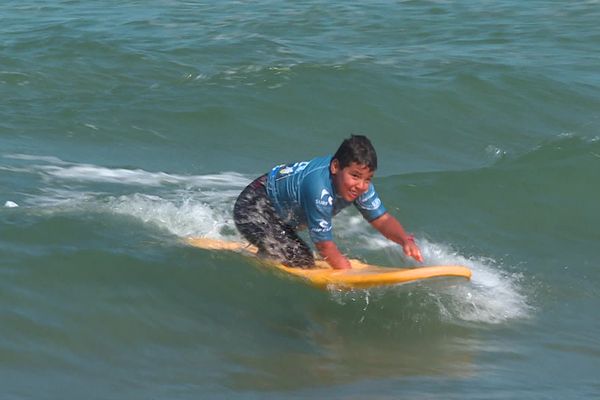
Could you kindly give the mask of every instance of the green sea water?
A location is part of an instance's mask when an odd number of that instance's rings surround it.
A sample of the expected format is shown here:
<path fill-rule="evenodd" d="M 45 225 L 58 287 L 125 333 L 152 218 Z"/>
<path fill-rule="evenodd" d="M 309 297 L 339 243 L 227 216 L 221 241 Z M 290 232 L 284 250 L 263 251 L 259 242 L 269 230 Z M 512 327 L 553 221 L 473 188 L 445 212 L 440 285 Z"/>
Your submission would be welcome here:
<path fill-rule="evenodd" d="M 376 1 L 364 3 L 300 1 L 210 2 L 188 1 L 6 1 L 0 7 L 0 399 L 301 399 L 591 399 L 600 397 L 599 257 L 600 225 L 600 4 L 594 1 Z M 199 250 L 183 244 L 188 235 L 239 240 L 230 212 L 236 197 L 246 184 L 278 163 L 304 160 L 331 153 L 350 133 L 368 134 L 379 153 L 379 166 L 374 183 L 387 208 L 414 234 L 428 264 L 463 264 L 473 269 L 472 281 L 442 280 L 368 290 L 321 290 L 277 274 L 240 255 Z M 399 248 L 376 234 L 353 209 L 334 219 L 337 244 L 349 255 L 381 265 L 414 265 Z"/>

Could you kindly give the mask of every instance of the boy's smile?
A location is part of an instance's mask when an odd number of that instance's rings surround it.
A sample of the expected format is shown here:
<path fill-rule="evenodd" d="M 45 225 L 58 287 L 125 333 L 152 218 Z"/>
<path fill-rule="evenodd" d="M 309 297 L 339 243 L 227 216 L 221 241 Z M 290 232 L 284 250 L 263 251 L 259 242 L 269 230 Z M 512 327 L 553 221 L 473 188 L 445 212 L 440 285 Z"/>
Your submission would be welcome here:
<path fill-rule="evenodd" d="M 344 168 L 340 168 L 339 160 L 334 159 L 330 166 L 330 171 L 333 177 L 334 186 L 337 194 L 347 201 L 352 202 L 367 191 L 371 182 L 374 172 L 365 165 L 353 162 L 348 166 Z"/>

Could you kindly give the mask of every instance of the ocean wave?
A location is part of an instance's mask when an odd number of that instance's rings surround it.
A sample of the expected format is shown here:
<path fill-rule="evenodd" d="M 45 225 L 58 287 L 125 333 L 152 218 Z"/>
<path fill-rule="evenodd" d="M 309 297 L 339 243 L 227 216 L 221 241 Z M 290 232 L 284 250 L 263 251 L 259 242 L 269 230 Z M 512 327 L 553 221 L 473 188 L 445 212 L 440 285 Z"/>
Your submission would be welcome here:
<path fill-rule="evenodd" d="M 231 240 L 240 240 L 231 216 L 232 205 L 240 191 L 250 179 L 234 172 L 190 176 L 123 168 L 113 168 L 89 164 L 71 163 L 55 157 L 12 154 L 4 157 L 29 163 L 18 167 L 19 173 L 41 175 L 44 186 L 28 197 L 27 206 L 40 208 L 47 213 L 97 213 L 129 217 L 179 238 L 200 236 Z M 499 323 L 528 316 L 532 308 L 520 285 L 520 277 L 509 273 L 494 261 L 473 255 L 461 254 L 447 245 L 416 236 L 428 265 L 465 265 L 474 272 L 470 283 L 441 285 L 427 291 L 426 301 L 435 306 L 440 319 L 457 322 Z M 391 265 L 406 265 L 411 262 L 405 258 L 400 247 L 374 233 L 360 216 L 343 213 L 335 220 L 339 228 L 341 245 L 355 250 L 351 256 L 358 257 L 366 252 L 384 254 Z M 116 185 L 117 189 L 104 188 L 98 184 Z M 400 286 L 396 289 L 401 293 L 404 289 Z M 368 297 L 368 291 L 360 295 Z"/>

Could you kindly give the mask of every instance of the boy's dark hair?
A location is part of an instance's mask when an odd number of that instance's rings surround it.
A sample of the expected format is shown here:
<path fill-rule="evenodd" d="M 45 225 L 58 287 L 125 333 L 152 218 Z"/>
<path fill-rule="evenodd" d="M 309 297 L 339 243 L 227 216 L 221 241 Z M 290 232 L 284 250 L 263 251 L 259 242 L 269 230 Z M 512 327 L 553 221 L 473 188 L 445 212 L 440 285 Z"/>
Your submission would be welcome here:
<path fill-rule="evenodd" d="M 354 163 L 367 166 L 371 171 L 375 171 L 377 168 L 377 155 L 375 150 L 369 139 L 365 136 L 361 135 L 351 135 L 351 137 L 344 140 L 332 158 L 338 160 L 339 164 L 342 169 Z"/>

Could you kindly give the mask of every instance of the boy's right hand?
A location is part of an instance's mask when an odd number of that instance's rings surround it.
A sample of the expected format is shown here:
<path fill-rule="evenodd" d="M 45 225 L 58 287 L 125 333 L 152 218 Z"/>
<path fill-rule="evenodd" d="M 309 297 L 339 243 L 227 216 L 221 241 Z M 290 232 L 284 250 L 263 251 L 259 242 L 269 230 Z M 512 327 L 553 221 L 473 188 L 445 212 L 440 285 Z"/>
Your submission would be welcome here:
<path fill-rule="evenodd" d="M 325 259 L 330 266 L 335 269 L 351 269 L 351 265 L 349 261 L 339 250 L 336 244 L 332 241 L 324 241 L 315 243 L 316 248 L 323 259 Z"/>

